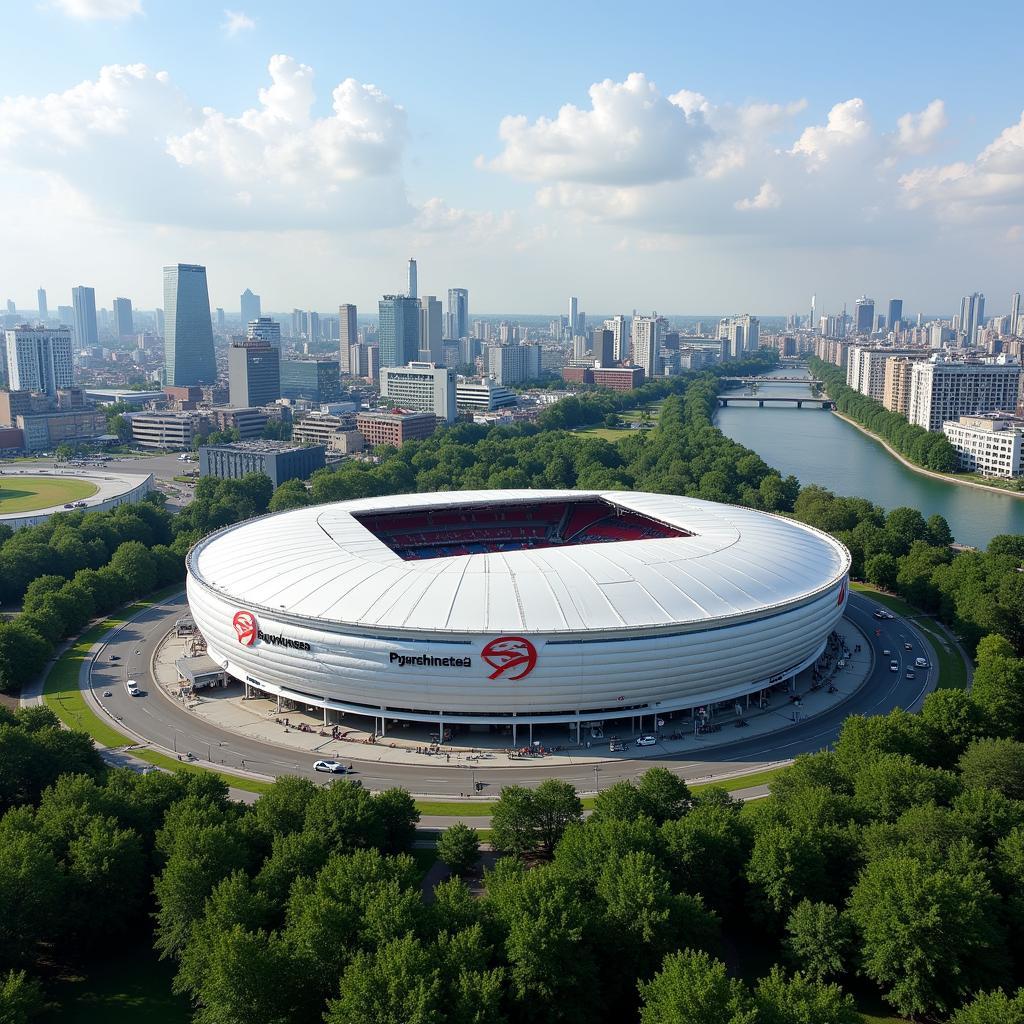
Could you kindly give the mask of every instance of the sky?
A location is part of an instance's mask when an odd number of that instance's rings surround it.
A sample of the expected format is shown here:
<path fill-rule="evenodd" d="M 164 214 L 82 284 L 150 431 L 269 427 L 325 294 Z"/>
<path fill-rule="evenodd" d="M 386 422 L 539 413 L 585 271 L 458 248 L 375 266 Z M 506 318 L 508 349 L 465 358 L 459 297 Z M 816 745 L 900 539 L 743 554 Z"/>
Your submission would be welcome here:
<path fill-rule="evenodd" d="M 46 286 L 50 308 L 69 303 L 73 284 L 93 285 L 100 307 L 122 294 L 144 309 L 162 304 L 162 265 L 179 262 L 206 264 L 212 303 L 233 312 L 244 287 L 262 294 L 264 309 L 333 309 L 345 301 L 372 313 L 381 293 L 404 290 L 406 259 L 418 259 L 420 295 L 468 287 L 471 313 L 562 313 L 571 294 L 590 312 L 785 313 L 837 309 L 861 295 L 904 298 L 905 311 L 951 316 L 964 292 L 985 291 L 989 314 L 1008 310 L 1011 291 L 1024 289 L 1024 87 L 1014 4 L 933 2 L 861 3 L 845 18 L 821 2 L 645 3 L 352 3 L 347 0 L 232 0 L 230 8 L 196 0 L 0 0 L 6 50 L 0 68 L 0 297 L 34 309 L 36 287 Z"/>

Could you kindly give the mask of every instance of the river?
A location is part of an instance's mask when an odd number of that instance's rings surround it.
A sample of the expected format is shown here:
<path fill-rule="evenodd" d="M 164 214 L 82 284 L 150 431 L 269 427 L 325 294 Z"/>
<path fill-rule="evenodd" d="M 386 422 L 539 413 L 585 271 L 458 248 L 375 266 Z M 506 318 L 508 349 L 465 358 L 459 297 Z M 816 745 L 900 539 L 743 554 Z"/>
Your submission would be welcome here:
<path fill-rule="evenodd" d="M 835 415 L 812 407 L 732 405 L 718 410 L 716 423 L 725 434 L 758 454 L 784 475 L 793 474 L 804 484 L 819 484 L 839 494 L 862 496 L 886 508 L 909 506 L 919 509 L 926 518 L 937 512 L 946 518 L 957 542 L 983 548 L 995 534 L 1024 534 L 1024 499 L 941 481 L 913 472 L 894 459 L 881 445 Z M 779 383 L 759 385 L 763 396 L 808 396 L 809 386 Z M 779 369 L 775 376 L 805 374 L 806 370 Z M 724 393 L 745 394 L 747 388 Z"/>

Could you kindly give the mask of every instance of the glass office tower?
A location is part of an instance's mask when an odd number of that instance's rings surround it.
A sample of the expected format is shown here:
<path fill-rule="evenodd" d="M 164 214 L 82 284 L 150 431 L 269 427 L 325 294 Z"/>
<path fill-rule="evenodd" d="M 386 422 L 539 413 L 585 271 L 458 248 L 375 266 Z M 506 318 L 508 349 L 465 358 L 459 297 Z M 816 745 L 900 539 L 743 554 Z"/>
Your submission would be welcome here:
<path fill-rule="evenodd" d="M 165 366 L 167 385 L 184 386 L 216 382 L 216 369 L 206 270 L 205 266 L 178 264 L 164 268 Z"/>

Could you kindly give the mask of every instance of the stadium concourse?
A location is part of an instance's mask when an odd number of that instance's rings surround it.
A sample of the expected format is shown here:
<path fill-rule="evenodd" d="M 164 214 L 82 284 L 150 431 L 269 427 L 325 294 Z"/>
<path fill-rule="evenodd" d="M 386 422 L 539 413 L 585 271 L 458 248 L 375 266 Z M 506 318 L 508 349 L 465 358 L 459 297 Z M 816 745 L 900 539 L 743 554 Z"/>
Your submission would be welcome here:
<path fill-rule="evenodd" d="M 327 728 L 366 718 L 381 737 L 399 722 L 432 726 L 439 739 L 458 733 L 506 737 L 505 746 L 519 749 L 524 731 L 553 725 L 577 747 L 592 733 L 628 721 L 652 732 L 669 720 L 698 732 L 722 710 L 747 709 L 829 657 L 842 661 L 842 651 L 826 649 L 848 601 L 849 552 L 832 537 L 802 524 L 750 509 L 662 494 L 536 490 L 399 495 L 304 508 L 254 519 L 216 532 L 198 543 L 187 556 L 189 607 L 206 649 L 207 668 L 245 685 L 246 696 L 263 694 L 294 707 L 318 709 Z"/>

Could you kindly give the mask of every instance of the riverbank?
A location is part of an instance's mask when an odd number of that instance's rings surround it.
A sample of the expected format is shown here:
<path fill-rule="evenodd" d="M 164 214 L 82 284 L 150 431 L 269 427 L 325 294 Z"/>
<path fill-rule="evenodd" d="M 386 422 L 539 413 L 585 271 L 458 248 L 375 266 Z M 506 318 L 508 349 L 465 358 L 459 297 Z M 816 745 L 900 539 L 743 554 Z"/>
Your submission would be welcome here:
<path fill-rule="evenodd" d="M 946 474 L 924 468 L 908 460 L 891 446 L 883 439 L 854 420 L 833 408 L 832 414 L 849 424 L 859 431 L 878 443 L 892 456 L 907 468 L 918 474 L 936 479 L 943 482 L 951 483 L 1017 499 L 1024 499 L 1024 492 L 1016 492 L 997 486 L 989 485 L 973 480 L 964 479 L 954 474 Z"/>

